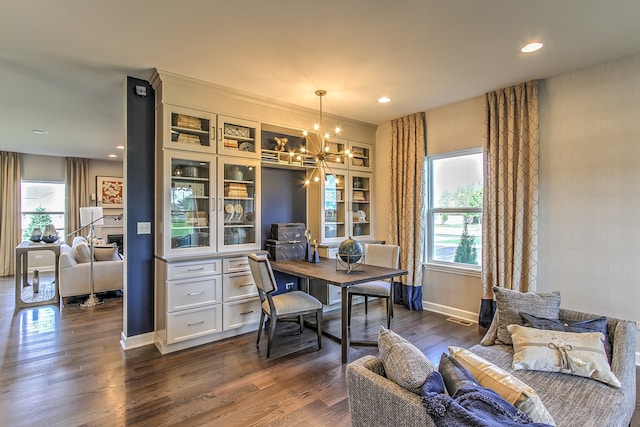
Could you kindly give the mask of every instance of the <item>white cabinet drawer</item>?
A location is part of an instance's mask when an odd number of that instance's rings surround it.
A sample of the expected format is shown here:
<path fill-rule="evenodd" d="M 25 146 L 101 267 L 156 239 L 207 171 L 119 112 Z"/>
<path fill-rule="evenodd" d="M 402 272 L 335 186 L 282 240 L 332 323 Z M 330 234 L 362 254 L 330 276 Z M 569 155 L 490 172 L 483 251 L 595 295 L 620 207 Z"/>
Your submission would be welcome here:
<path fill-rule="evenodd" d="M 249 271 L 249 265 L 247 256 L 239 256 L 241 257 L 225 258 L 223 261 L 223 269 L 224 273 L 230 273 L 244 271 Z"/>
<path fill-rule="evenodd" d="M 340 304 L 343 290 L 343 288 L 339 286 L 333 285 L 329 285 L 327 286 L 328 290 L 328 305 L 336 304 Z"/>
<path fill-rule="evenodd" d="M 174 280 L 167 282 L 167 310 L 170 312 L 198 307 L 200 306 L 222 302 L 222 275 L 193 279 Z"/>
<path fill-rule="evenodd" d="M 190 262 L 188 261 L 176 263 L 169 263 L 167 267 L 167 279 L 170 280 L 195 277 L 202 276 L 213 275 L 222 273 L 222 264 L 221 260 L 207 260 L 205 261 L 194 261 Z"/>
<path fill-rule="evenodd" d="M 225 302 L 258 296 L 258 291 L 251 272 L 240 272 L 242 273 L 225 274 L 223 277 L 223 296 Z"/>
<path fill-rule="evenodd" d="M 261 303 L 259 298 L 244 300 L 233 302 L 223 304 L 224 316 L 223 326 L 225 330 L 242 327 L 246 325 L 258 323 L 260 318 L 261 308 Z"/>
<path fill-rule="evenodd" d="M 222 304 L 211 306 L 167 314 L 167 344 L 183 341 L 222 331 Z"/>

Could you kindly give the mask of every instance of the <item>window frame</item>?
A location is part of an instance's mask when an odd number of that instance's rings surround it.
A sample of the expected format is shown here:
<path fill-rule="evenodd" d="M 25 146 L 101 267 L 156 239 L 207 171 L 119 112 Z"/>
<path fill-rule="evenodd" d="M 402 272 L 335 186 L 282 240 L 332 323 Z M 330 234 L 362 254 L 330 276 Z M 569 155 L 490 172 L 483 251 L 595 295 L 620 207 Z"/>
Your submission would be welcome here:
<path fill-rule="evenodd" d="M 23 225 L 24 215 L 37 215 L 42 213 L 35 211 L 29 211 L 24 209 L 23 202 L 24 195 L 23 184 L 41 184 L 45 185 L 50 184 L 62 185 L 65 195 L 66 193 L 66 184 L 64 181 L 50 180 L 26 179 L 22 179 L 20 182 L 20 198 L 21 202 L 20 209 L 20 215 L 21 219 L 20 226 L 21 238 L 23 238 L 24 230 Z M 66 207 L 63 202 L 63 211 L 46 211 L 46 214 L 51 215 L 62 215 L 63 219 L 63 227 L 56 226 L 56 230 L 60 241 L 64 241 L 66 236 Z M 44 229 L 42 229 L 43 233 Z"/>
<path fill-rule="evenodd" d="M 428 269 L 438 271 L 470 275 L 480 277 L 483 266 L 438 260 L 433 259 L 434 253 L 434 241 L 435 231 L 434 216 L 437 214 L 454 214 L 477 213 L 482 214 L 482 207 L 478 208 L 435 208 L 433 199 L 434 195 L 433 186 L 434 181 L 433 174 L 433 161 L 476 154 L 483 154 L 482 148 L 468 149 L 425 156 L 425 174 L 427 178 L 427 229 L 425 243 L 425 265 Z M 482 182 L 484 185 L 484 176 Z"/>

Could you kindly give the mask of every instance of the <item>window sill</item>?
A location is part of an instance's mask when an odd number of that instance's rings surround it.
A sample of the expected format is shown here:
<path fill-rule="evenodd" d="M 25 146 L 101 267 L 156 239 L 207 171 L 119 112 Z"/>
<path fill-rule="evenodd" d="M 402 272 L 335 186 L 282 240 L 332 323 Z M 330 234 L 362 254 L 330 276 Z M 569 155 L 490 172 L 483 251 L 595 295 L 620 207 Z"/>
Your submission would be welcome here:
<path fill-rule="evenodd" d="M 456 274 L 481 278 L 481 271 L 480 267 L 475 268 L 471 267 L 466 267 L 448 264 L 436 263 L 423 263 L 423 268 L 427 270 L 440 272 L 445 273 Z"/>

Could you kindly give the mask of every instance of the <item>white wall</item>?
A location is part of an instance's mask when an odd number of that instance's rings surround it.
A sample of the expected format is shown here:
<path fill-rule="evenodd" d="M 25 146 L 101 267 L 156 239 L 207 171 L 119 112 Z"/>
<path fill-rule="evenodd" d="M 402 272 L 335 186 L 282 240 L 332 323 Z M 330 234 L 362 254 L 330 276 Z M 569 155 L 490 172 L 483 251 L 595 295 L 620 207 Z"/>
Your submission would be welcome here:
<path fill-rule="evenodd" d="M 640 283 L 633 265 L 640 259 L 640 229 L 634 221 L 640 205 L 640 59 L 640 54 L 541 80 L 539 101 L 540 115 L 540 183 L 538 291 L 561 291 L 563 307 L 640 321 L 640 312 L 635 308 L 640 301 Z M 427 111 L 427 143 L 429 155 L 482 146 L 484 96 L 459 103 Z M 480 278 L 427 270 L 423 279 L 425 307 L 441 307 L 453 313 L 478 313 L 481 294 Z M 390 124 L 380 126 L 376 138 L 377 156 L 389 154 Z M 379 179 L 378 198 L 389 193 L 389 187 L 382 188 L 384 181 Z M 376 162 L 376 173 L 380 176 L 388 173 Z"/>
<path fill-rule="evenodd" d="M 635 264 L 640 258 L 640 229 L 635 221 L 640 205 L 640 54 L 550 78 L 542 83 L 540 94 L 540 228 L 539 291 L 560 289 L 564 307 L 635 320 L 639 320 L 640 284 Z"/>

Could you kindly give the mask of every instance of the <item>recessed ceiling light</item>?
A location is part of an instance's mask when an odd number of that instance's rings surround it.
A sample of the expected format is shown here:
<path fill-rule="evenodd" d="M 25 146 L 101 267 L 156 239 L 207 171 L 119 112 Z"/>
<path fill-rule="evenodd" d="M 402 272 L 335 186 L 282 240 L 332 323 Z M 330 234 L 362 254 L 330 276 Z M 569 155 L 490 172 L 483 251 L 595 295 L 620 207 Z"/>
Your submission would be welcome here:
<path fill-rule="evenodd" d="M 113 154 L 109 154 L 108 157 L 113 158 L 117 158 L 117 155 Z"/>
<path fill-rule="evenodd" d="M 391 98 L 389 97 L 382 97 L 378 99 L 378 102 L 381 103 L 387 103 L 391 101 Z"/>
<path fill-rule="evenodd" d="M 115 147 L 118 149 L 119 149 L 123 150 L 124 148 L 124 146 L 123 145 L 119 145 Z"/>
<path fill-rule="evenodd" d="M 531 53 L 539 50 L 543 47 L 543 43 L 539 42 L 534 42 L 527 44 L 521 48 L 521 52 L 524 53 Z"/>
<path fill-rule="evenodd" d="M 48 134 L 48 131 L 44 130 L 35 129 L 31 131 L 35 134 L 42 135 Z"/>

